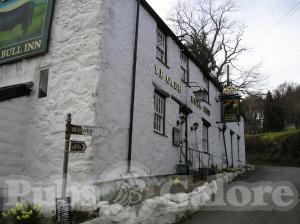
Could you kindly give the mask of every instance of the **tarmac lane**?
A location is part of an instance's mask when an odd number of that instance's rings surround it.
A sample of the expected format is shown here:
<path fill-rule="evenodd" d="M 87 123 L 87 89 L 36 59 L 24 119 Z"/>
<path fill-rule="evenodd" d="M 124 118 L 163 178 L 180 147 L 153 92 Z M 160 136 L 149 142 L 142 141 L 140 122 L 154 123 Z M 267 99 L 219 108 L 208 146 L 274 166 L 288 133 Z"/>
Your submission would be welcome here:
<path fill-rule="evenodd" d="M 257 166 L 256 171 L 253 172 L 246 176 L 237 178 L 234 182 L 224 185 L 223 193 L 216 196 L 215 202 L 210 203 L 209 206 L 185 221 L 181 224 L 300 224 L 300 205 L 299 201 L 300 183 L 300 168 L 290 167 L 262 166 Z"/>

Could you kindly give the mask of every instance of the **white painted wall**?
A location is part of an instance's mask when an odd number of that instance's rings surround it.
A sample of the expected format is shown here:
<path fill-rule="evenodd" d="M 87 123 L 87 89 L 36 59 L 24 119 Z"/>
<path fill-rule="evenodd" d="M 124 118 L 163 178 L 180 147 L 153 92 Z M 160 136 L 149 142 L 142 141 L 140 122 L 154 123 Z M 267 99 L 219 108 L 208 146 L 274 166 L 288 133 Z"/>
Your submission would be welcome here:
<path fill-rule="evenodd" d="M 61 175 L 64 144 L 64 127 L 66 114 L 70 112 L 74 118 L 74 122 L 93 125 L 95 120 L 95 110 L 93 110 L 93 101 L 92 94 L 96 92 L 100 78 L 100 43 L 103 30 L 101 28 L 101 7 L 102 1 L 97 0 L 85 1 L 77 1 L 68 0 L 64 1 L 56 1 L 54 12 L 50 42 L 49 53 L 44 55 L 0 66 L 0 87 L 32 81 L 36 84 L 30 97 L 24 97 L 0 103 L 0 130 L 1 176 L 5 179 L 14 174 L 21 175 L 22 178 L 31 179 L 33 184 L 51 184 L 50 176 Z M 89 151 L 83 155 L 70 156 L 70 171 L 75 173 L 74 178 L 90 177 L 85 175 L 91 172 L 93 156 L 93 151 Z M 45 67 L 49 68 L 49 93 L 47 98 L 37 99 L 39 70 Z"/>
<path fill-rule="evenodd" d="M 3 178 L 14 174 L 24 176 L 32 180 L 32 184 L 53 185 L 52 176 L 61 176 L 64 144 L 64 128 L 66 113 L 72 113 L 74 124 L 101 126 L 110 134 L 104 137 L 88 137 L 72 136 L 73 139 L 87 141 L 88 149 L 85 154 L 70 155 L 69 174 L 74 182 L 86 183 L 101 181 L 102 173 L 111 166 L 127 159 L 132 67 L 134 44 L 136 5 L 136 0 L 124 1 L 99 0 L 81 1 L 56 1 L 51 35 L 49 53 L 38 57 L 0 66 L 0 87 L 32 81 L 36 84 L 31 96 L 0 103 L 0 162 L 5 161 L 8 165 L 0 171 Z M 132 159 L 149 168 L 149 174 L 166 174 L 175 173 L 175 168 L 179 161 L 179 148 L 172 146 L 172 130 L 179 118 L 179 105 L 170 98 L 166 98 L 166 136 L 157 135 L 153 131 L 153 94 L 156 85 L 189 106 L 195 112 L 189 116 L 189 146 L 195 148 L 195 136 L 190 128 L 195 121 L 201 124 L 197 132 L 198 146 L 201 150 L 202 134 L 202 117 L 211 123 L 209 142 L 211 153 L 223 157 L 224 153 L 223 139 L 216 122 L 220 120 L 220 104 L 215 100 L 220 94 L 215 86 L 210 82 L 210 104 L 201 103 L 211 111 L 211 117 L 205 114 L 191 103 L 192 89 L 188 88 L 182 83 L 182 92 L 179 93 L 154 74 L 154 66 L 157 65 L 176 81 L 181 82 L 180 72 L 180 50 L 172 39 L 168 37 L 168 68 L 156 59 L 156 22 L 142 6 L 140 17 L 135 106 Z M 39 69 L 49 67 L 49 94 L 47 98 L 37 99 L 37 88 Z M 243 121 L 239 126 L 235 124 L 229 125 L 226 134 L 228 153 L 230 143 L 229 128 L 241 136 L 241 158 L 245 159 L 244 146 Z M 197 66 L 190 61 L 190 80 L 203 84 L 203 75 Z M 214 162 L 221 164 L 220 160 Z"/>
<path fill-rule="evenodd" d="M 191 104 L 190 99 L 192 92 L 191 88 L 186 88 L 180 77 L 180 50 L 176 43 L 169 36 L 168 41 L 168 67 L 156 60 L 156 35 L 157 23 L 142 6 L 140 13 L 140 17 L 137 70 L 133 144 L 132 159 L 147 166 L 152 174 L 174 173 L 176 165 L 179 161 L 179 151 L 177 147 L 172 146 L 172 128 L 176 126 L 176 122 L 179 118 L 179 105 L 170 98 L 166 98 L 166 137 L 153 133 L 153 94 L 156 86 L 179 99 L 183 103 L 188 105 L 194 112 L 189 117 L 189 147 L 195 147 L 195 136 L 190 128 L 195 121 L 201 125 L 197 132 L 198 146 L 201 150 L 202 134 L 202 117 L 212 124 L 209 130 L 210 136 L 210 152 L 220 157 L 225 157 L 225 153 L 222 134 L 218 128 L 223 126 L 215 122 L 220 121 L 220 103 L 216 101 L 221 92 L 210 82 L 210 104 L 201 103 L 211 111 L 211 116 L 207 116 L 203 111 Z M 108 40 L 104 42 L 108 49 L 103 56 L 107 67 L 102 84 L 105 91 L 99 96 L 105 99 L 99 101 L 99 120 L 104 124 L 115 130 L 114 137 L 99 140 L 97 148 L 105 158 L 111 158 L 108 163 L 114 163 L 121 158 L 127 159 L 127 130 L 129 123 L 129 113 L 134 32 L 135 18 L 135 1 L 124 2 L 110 2 L 110 10 L 107 10 L 111 22 L 107 24 Z M 183 92 L 179 93 L 171 87 L 162 79 L 155 75 L 154 70 L 155 65 L 161 68 L 176 81 L 181 82 Z M 229 162 L 231 158 L 230 139 L 229 131 L 232 130 L 241 137 L 241 158 L 243 155 L 243 121 L 239 125 L 230 123 L 226 132 L 226 139 Z M 195 81 L 203 85 L 203 75 L 198 67 L 190 61 L 190 81 Z M 220 159 L 215 159 L 215 163 L 221 166 L 222 162 Z M 99 168 L 104 165 L 99 157 Z M 103 105 L 110 99 L 112 103 Z M 114 17 L 115 13 L 119 15 Z M 116 141 L 117 137 L 121 139 Z"/>
<path fill-rule="evenodd" d="M 25 164 L 22 158 L 24 157 L 24 152 L 25 132 L 26 134 L 25 125 L 26 119 L 28 115 L 28 98 L 24 97 L 20 99 L 15 99 L 8 102 L 4 104 L 0 104 L 0 168 L 0 176 L 2 177 L 8 174 L 13 175 L 21 175 L 23 172 Z M 3 179 L 1 177 L 0 186 L 3 187 L 4 185 Z"/>

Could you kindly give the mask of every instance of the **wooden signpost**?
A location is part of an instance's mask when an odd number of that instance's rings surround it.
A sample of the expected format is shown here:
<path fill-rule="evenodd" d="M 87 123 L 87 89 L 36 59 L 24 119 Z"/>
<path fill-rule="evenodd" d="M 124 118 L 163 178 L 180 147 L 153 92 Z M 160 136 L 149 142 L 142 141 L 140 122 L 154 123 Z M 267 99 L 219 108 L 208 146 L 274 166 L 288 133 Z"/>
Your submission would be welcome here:
<path fill-rule="evenodd" d="M 62 222 L 66 222 L 70 221 L 71 203 L 71 197 L 66 197 L 67 181 L 68 165 L 68 161 L 69 153 L 84 153 L 87 148 L 87 144 L 83 141 L 79 141 L 71 140 L 71 135 L 95 136 L 101 137 L 102 136 L 100 132 L 101 128 L 98 127 L 86 126 L 73 125 L 72 123 L 71 114 L 68 114 L 67 116 L 65 128 L 65 148 L 64 152 L 63 173 L 62 185 L 61 198 L 56 198 L 56 215 L 57 221 Z"/>

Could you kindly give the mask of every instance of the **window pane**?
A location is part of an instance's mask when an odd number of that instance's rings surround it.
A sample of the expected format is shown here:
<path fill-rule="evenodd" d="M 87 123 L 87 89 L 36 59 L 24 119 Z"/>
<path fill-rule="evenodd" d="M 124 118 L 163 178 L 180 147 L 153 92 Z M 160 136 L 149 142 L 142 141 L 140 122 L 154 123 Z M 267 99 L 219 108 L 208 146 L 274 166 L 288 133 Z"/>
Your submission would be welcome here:
<path fill-rule="evenodd" d="M 39 84 L 38 98 L 40 98 L 47 97 L 48 83 L 48 76 L 49 70 L 47 69 L 40 71 Z"/>
<path fill-rule="evenodd" d="M 208 127 L 204 125 L 203 126 L 203 131 L 202 136 L 203 134 L 202 144 L 203 150 L 208 152 Z"/>
<path fill-rule="evenodd" d="M 181 76 L 184 81 L 187 81 L 187 71 L 185 69 L 181 68 Z"/>
<path fill-rule="evenodd" d="M 181 55 L 181 67 L 184 67 L 182 68 L 187 69 L 187 58 L 182 52 Z"/>
<path fill-rule="evenodd" d="M 154 93 L 154 130 L 159 132 L 163 134 L 164 132 L 164 121 L 165 99 L 161 97 L 161 96 L 156 93 Z"/>
<path fill-rule="evenodd" d="M 208 137 L 208 128 L 205 126 L 203 126 L 203 138 L 207 139 Z"/>
<path fill-rule="evenodd" d="M 207 91 L 207 93 L 205 95 L 204 100 L 205 102 L 209 102 L 209 80 L 205 77 L 203 76 L 204 87 Z"/>
<path fill-rule="evenodd" d="M 157 42 L 156 44 L 157 48 L 157 52 L 156 54 L 157 58 L 163 62 L 166 62 L 166 52 L 165 54 L 166 48 L 166 36 L 159 30 L 157 30 Z"/>
<path fill-rule="evenodd" d="M 188 71 L 187 65 L 187 61 L 188 61 L 186 56 L 182 53 L 180 54 L 181 64 L 181 75 L 183 76 L 181 76 L 184 81 L 188 81 L 187 78 L 187 69 Z"/>

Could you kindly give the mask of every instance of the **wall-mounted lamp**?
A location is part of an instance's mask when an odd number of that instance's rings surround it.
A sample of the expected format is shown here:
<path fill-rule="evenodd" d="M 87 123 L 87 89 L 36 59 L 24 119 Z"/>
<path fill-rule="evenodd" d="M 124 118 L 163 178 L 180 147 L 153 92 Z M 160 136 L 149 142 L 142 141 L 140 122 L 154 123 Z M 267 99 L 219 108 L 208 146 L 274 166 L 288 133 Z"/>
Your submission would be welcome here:
<path fill-rule="evenodd" d="M 197 101 L 201 102 L 204 101 L 204 100 L 208 93 L 206 89 L 200 89 L 202 88 L 198 89 L 200 90 L 194 91 L 193 92 Z"/>
<path fill-rule="evenodd" d="M 195 122 L 191 128 L 191 131 L 196 131 L 198 129 L 199 125 L 197 122 L 196 123 Z"/>
<path fill-rule="evenodd" d="M 177 124 L 178 126 L 184 124 L 185 120 L 185 116 L 181 115 L 183 116 L 178 117 L 181 119 L 179 120 L 177 120 Z"/>
<path fill-rule="evenodd" d="M 223 123 L 223 127 L 218 127 L 219 132 L 221 132 L 225 133 L 225 132 L 227 128 L 227 124 L 225 123 Z M 217 123 L 218 123 L 218 122 L 217 121 Z"/>
<path fill-rule="evenodd" d="M 204 101 L 206 96 L 207 96 L 208 92 L 207 90 L 203 88 L 196 82 L 188 82 L 189 87 L 195 87 L 199 88 L 198 90 L 194 91 L 193 92 L 197 101 L 200 102 Z"/>

